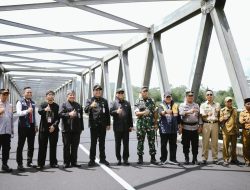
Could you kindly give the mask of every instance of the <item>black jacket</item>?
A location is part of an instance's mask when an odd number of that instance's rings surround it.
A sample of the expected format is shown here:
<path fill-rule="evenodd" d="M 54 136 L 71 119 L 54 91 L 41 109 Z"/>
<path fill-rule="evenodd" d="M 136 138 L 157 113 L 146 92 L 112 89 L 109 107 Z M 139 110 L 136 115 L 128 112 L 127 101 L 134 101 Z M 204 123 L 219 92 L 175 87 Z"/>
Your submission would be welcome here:
<path fill-rule="evenodd" d="M 62 132 L 73 132 L 80 133 L 84 130 L 83 115 L 83 110 L 81 105 L 76 102 L 72 102 L 66 101 L 60 106 L 59 113 L 60 118 L 62 118 Z M 73 111 L 74 110 L 77 112 L 76 117 L 70 119 L 69 112 Z"/>
<path fill-rule="evenodd" d="M 103 127 L 110 126 L 110 119 L 109 108 L 107 100 L 101 97 L 99 98 L 92 97 L 92 98 L 87 100 L 86 105 L 84 111 L 89 114 L 89 127 L 96 127 L 101 126 Z M 94 100 L 96 101 L 97 105 L 97 107 L 93 108 L 90 107 Z"/>
<path fill-rule="evenodd" d="M 59 105 L 53 102 L 50 106 L 51 111 L 47 112 L 46 113 L 45 109 L 48 105 L 48 102 L 43 102 L 39 107 L 38 112 L 41 116 L 40 124 L 39 128 L 39 132 L 49 132 L 49 128 L 52 124 L 55 128 L 54 132 L 58 132 L 59 130 L 58 126 L 60 121 L 59 114 L 58 116 L 59 109 Z M 48 123 L 48 117 L 52 118 L 50 123 Z"/>
<path fill-rule="evenodd" d="M 131 106 L 129 102 L 125 100 L 121 101 L 120 100 L 116 98 L 116 100 L 111 103 L 110 108 L 110 115 L 114 116 L 113 117 L 113 129 L 115 132 L 118 131 L 129 131 L 129 128 L 133 127 L 133 122 L 132 115 Z M 119 107 L 122 109 L 122 113 L 121 114 L 117 114 L 117 111 Z"/>

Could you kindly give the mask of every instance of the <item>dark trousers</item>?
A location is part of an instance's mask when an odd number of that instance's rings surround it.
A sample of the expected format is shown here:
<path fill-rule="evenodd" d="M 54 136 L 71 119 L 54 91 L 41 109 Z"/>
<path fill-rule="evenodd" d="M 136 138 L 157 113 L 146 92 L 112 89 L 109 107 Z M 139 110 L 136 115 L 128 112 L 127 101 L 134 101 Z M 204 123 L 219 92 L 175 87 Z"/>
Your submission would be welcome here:
<path fill-rule="evenodd" d="M 160 160 L 164 162 L 167 160 L 168 152 L 167 147 L 168 141 L 169 143 L 170 157 L 170 161 L 176 161 L 176 157 L 177 143 L 177 134 L 161 134 L 163 133 L 160 134 L 161 140 L 161 155 Z"/>
<path fill-rule="evenodd" d="M 89 155 L 90 160 L 94 161 L 96 156 L 96 150 L 97 140 L 99 140 L 99 144 L 100 160 L 104 160 L 106 159 L 105 150 L 105 143 L 106 131 L 106 127 L 100 126 L 96 126 L 98 127 L 92 127 L 90 128 L 91 138 L 90 157 Z"/>
<path fill-rule="evenodd" d="M 63 147 L 64 155 L 64 164 L 76 164 L 77 162 L 77 156 L 81 133 L 80 133 L 64 132 L 66 133 L 62 133 L 63 141 L 64 149 Z"/>
<path fill-rule="evenodd" d="M 32 163 L 33 154 L 34 150 L 34 146 L 35 134 L 36 134 L 34 125 L 30 127 L 19 127 L 18 130 L 18 143 L 16 156 L 16 160 L 18 165 L 23 165 L 23 157 L 22 152 L 23 154 L 23 148 L 27 137 L 28 148 L 27 155 L 27 163 Z"/>
<path fill-rule="evenodd" d="M 59 132 L 48 133 L 50 132 L 40 132 L 39 135 L 39 142 L 38 159 L 38 165 L 40 166 L 44 166 L 45 164 L 46 157 L 47 151 L 48 140 L 49 140 L 50 152 L 50 165 L 54 165 L 57 164 L 57 160 L 56 155 L 57 151 L 58 133 Z"/>
<path fill-rule="evenodd" d="M 9 134 L 1 134 L 0 137 L 0 146 L 2 149 L 2 163 L 3 165 L 7 165 L 7 164 L 9 157 L 9 153 L 11 148 L 10 143 L 11 145 L 11 135 Z"/>
<path fill-rule="evenodd" d="M 197 160 L 198 150 L 199 140 L 198 131 L 196 130 L 192 131 L 183 129 L 182 136 L 183 152 L 185 156 L 185 159 L 189 159 L 189 156 L 190 142 L 192 147 L 193 160 Z"/>
<path fill-rule="evenodd" d="M 123 143 L 123 160 L 128 160 L 129 154 L 129 131 L 120 131 L 122 132 L 117 131 L 115 133 L 114 131 L 115 139 L 115 147 L 117 160 L 121 160 L 121 153 L 120 155 L 121 149 L 121 140 Z"/>

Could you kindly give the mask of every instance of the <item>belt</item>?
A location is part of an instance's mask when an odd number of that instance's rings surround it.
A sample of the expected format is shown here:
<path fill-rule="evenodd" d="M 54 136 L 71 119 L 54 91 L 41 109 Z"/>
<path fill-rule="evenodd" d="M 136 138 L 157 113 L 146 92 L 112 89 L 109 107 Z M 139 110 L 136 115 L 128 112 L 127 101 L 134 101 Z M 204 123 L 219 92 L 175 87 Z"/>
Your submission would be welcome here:
<path fill-rule="evenodd" d="M 218 123 L 218 121 L 202 121 L 205 123 L 210 123 L 211 124 Z"/>
<path fill-rule="evenodd" d="M 183 122 L 184 125 L 188 125 L 193 126 L 199 124 L 197 122 L 193 123 L 189 123 Z"/>

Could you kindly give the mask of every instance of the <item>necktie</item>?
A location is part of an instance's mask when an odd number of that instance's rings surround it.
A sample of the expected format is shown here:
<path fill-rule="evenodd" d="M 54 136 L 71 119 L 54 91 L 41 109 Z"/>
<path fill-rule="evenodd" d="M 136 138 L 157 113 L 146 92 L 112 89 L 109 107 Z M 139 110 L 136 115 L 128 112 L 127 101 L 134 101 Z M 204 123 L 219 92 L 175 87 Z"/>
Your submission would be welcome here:
<path fill-rule="evenodd" d="M 29 123 L 33 123 L 33 113 L 31 113 L 33 112 L 29 113 Z M 32 107 L 31 101 L 29 101 L 29 105 L 27 106 Z"/>

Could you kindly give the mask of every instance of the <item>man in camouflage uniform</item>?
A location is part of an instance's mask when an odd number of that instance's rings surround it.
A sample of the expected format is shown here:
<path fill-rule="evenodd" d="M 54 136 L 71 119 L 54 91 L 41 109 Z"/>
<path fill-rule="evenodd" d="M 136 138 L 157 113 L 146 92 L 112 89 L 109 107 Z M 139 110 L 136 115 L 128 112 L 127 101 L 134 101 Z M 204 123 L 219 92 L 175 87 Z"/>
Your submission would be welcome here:
<path fill-rule="evenodd" d="M 246 166 L 250 166 L 250 98 L 246 98 L 244 101 L 245 105 L 245 110 L 244 110 L 241 112 L 239 117 L 239 121 L 242 125 L 243 131 L 242 130 L 243 140 L 243 156 L 245 160 L 245 164 Z"/>
<path fill-rule="evenodd" d="M 147 134 L 149 149 L 149 153 L 151 156 L 151 163 L 153 164 L 157 164 L 155 157 L 156 152 L 155 147 L 155 128 L 157 128 L 157 120 L 154 118 L 155 114 L 155 105 L 154 100 L 149 97 L 148 92 L 148 87 L 143 86 L 141 89 L 141 96 L 140 98 L 136 100 L 135 109 L 135 114 L 137 117 L 137 121 L 136 125 L 137 129 L 137 136 L 138 142 L 137 149 L 137 153 L 139 157 L 138 162 L 138 164 L 143 164 L 143 157 L 144 151 L 143 153 L 144 147 L 144 142 L 146 134 Z"/>
<path fill-rule="evenodd" d="M 223 166 L 228 166 L 230 157 L 231 157 L 231 163 L 234 164 L 240 164 L 240 163 L 237 159 L 236 149 L 237 139 L 238 130 L 237 123 L 237 110 L 236 108 L 232 106 L 232 97 L 226 97 L 225 100 L 225 107 L 220 110 L 220 117 L 219 119 L 222 124 L 223 128 L 222 127 L 223 141 L 223 159 L 224 161 Z M 229 152 L 229 143 L 231 143 L 231 152 Z"/>

